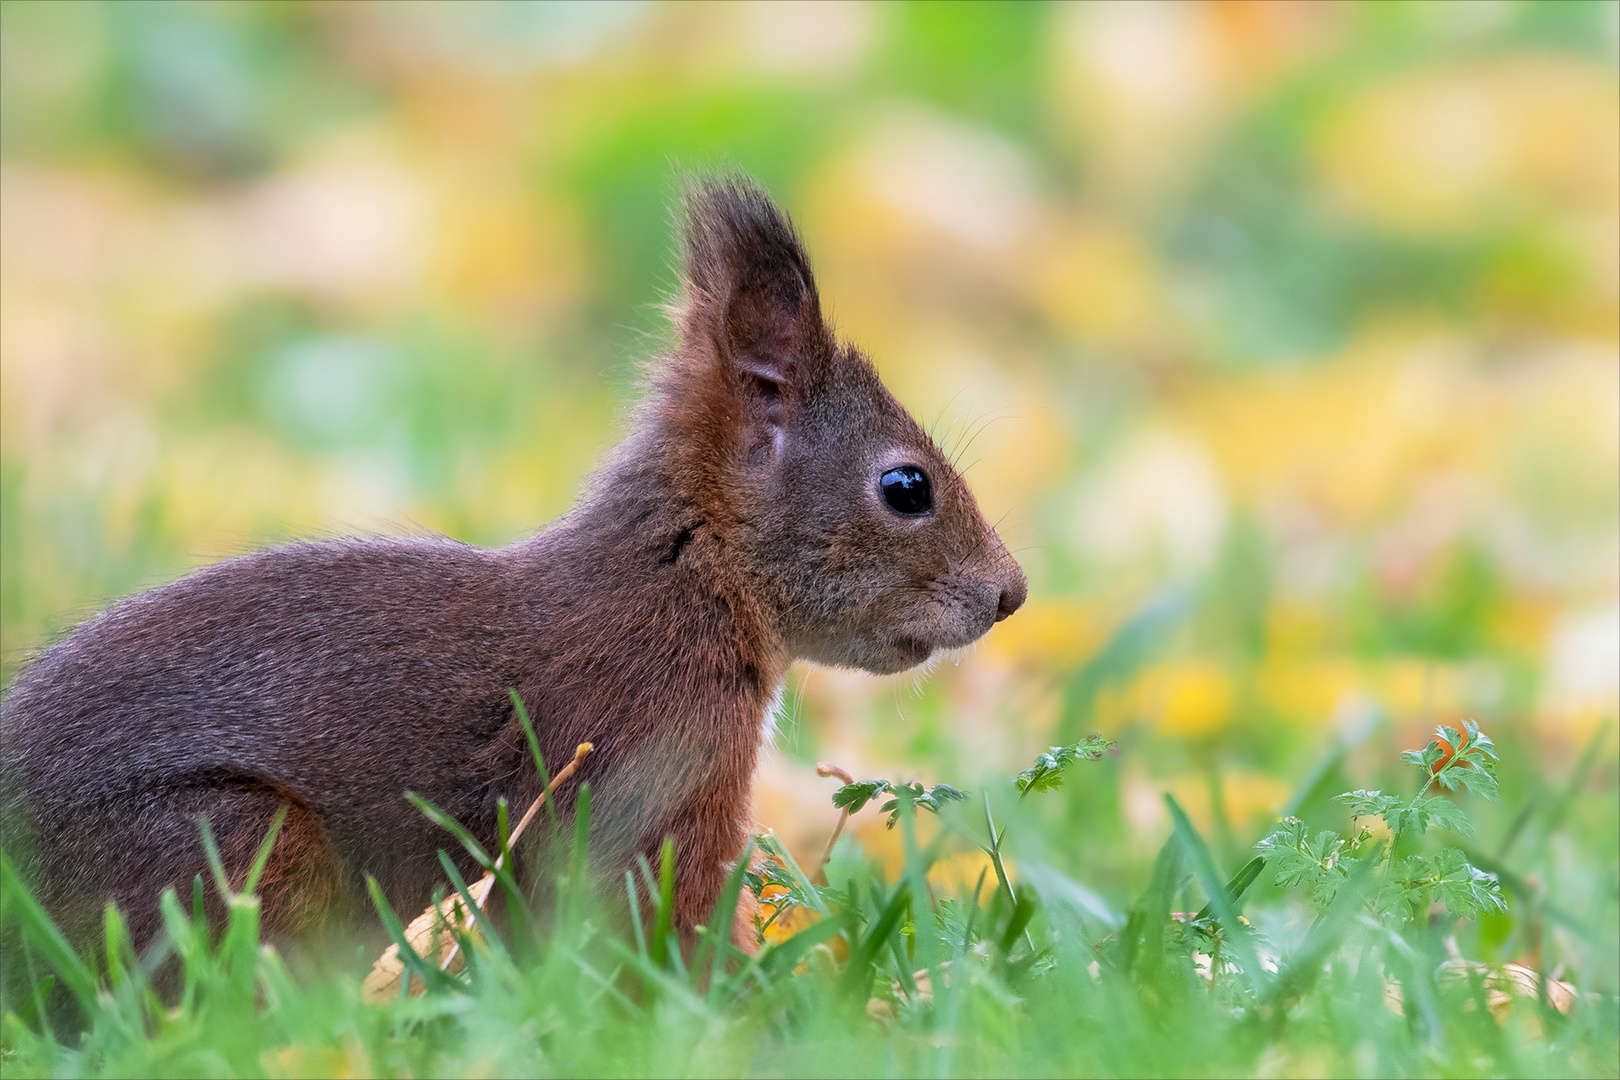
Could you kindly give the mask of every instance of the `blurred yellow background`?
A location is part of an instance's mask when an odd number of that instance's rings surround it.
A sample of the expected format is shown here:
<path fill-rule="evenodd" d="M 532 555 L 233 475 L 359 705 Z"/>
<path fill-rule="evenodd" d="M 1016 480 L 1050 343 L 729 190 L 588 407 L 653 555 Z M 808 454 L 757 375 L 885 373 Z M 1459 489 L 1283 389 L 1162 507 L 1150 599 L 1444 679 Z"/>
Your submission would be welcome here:
<path fill-rule="evenodd" d="M 1156 792 L 1167 785 L 1231 848 L 1242 848 L 1335 738 L 1380 762 L 1431 722 L 1471 717 L 1526 756 L 1504 764 L 1504 790 L 1567 764 L 1620 700 L 1620 7 L 1611 3 L 573 4 L 359 3 L 7 3 L 0 7 L 0 647 L 7 682 L 32 651 L 117 596 L 284 537 L 425 529 L 488 545 L 519 539 L 568 507 L 593 461 L 618 436 L 639 365 L 666 340 L 658 304 L 674 287 L 670 209 L 679 169 L 737 165 L 759 176 L 801 223 L 831 315 L 952 454 L 1031 576 L 1030 604 L 971 652 L 920 680 L 794 669 L 783 731 L 761 770 L 761 816 L 813 851 L 833 821 L 817 758 L 866 774 L 971 783 L 1019 768 L 1044 744 L 1098 728 L 1126 744 L 1094 804 L 1144 841 L 1167 830 Z"/>

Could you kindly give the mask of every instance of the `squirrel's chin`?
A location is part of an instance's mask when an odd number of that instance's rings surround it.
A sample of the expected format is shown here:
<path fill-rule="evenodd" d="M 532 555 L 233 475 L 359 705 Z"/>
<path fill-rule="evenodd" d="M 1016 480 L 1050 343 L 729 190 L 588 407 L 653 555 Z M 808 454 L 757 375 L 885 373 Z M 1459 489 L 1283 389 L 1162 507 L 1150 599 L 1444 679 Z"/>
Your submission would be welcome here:
<path fill-rule="evenodd" d="M 925 641 L 919 638 L 902 635 L 871 643 L 869 648 L 864 650 L 854 664 L 872 674 L 881 675 L 899 674 L 929 664 L 943 646 Z"/>
<path fill-rule="evenodd" d="M 915 637 L 864 635 L 856 639 L 842 641 L 835 645 L 796 652 L 798 658 L 830 666 L 856 669 L 877 675 L 889 675 L 901 673 L 927 663 L 937 650 L 937 646 Z"/>
<path fill-rule="evenodd" d="M 887 643 L 881 662 L 882 666 L 869 666 L 868 670 L 876 674 L 893 674 L 905 671 L 926 663 L 935 651 L 933 646 L 917 638 L 900 636 Z"/>

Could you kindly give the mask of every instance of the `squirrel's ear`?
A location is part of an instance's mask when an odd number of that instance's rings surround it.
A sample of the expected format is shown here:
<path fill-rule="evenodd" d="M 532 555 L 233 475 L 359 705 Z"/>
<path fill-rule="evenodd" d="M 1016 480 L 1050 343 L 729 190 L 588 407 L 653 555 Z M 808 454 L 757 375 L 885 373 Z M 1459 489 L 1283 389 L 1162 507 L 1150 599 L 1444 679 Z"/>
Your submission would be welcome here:
<path fill-rule="evenodd" d="M 687 349 L 710 352 L 729 391 L 780 433 L 786 410 L 810 394 L 819 380 L 826 333 L 810 268 L 794 228 L 758 187 L 750 181 L 734 177 L 695 185 L 687 191 L 684 272 L 687 304 L 682 327 Z"/>

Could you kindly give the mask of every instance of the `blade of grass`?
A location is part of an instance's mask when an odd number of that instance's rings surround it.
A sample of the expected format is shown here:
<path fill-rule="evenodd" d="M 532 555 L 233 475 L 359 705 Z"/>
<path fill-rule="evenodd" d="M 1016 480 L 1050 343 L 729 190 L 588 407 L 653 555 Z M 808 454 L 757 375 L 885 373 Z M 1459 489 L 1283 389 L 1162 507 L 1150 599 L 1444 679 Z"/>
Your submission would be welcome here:
<path fill-rule="evenodd" d="M 1264 856 L 1256 856 L 1233 876 L 1225 888 L 1226 893 L 1235 904 L 1258 879 L 1266 864 Z M 1208 918 L 1213 910 L 1212 904 L 1207 904 L 1193 917 L 1195 922 Z"/>
<path fill-rule="evenodd" d="M 1166 791 L 1163 797 L 1173 819 L 1176 832 L 1195 874 L 1206 893 L 1222 928 L 1226 944 L 1236 952 L 1246 981 L 1257 995 L 1261 993 L 1264 983 L 1264 975 L 1252 937 L 1247 933 L 1234 898 L 1223 885 L 1207 846 L 1173 796 Z"/>
<path fill-rule="evenodd" d="M 660 849 L 660 867 L 653 938 L 651 944 L 651 956 L 655 964 L 661 967 L 671 962 L 672 953 L 678 958 L 679 948 L 671 950 L 670 945 L 673 923 L 674 859 L 674 846 L 672 838 L 666 837 Z"/>
<path fill-rule="evenodd" d="M 196 998 L 201 962 L 207 951 L 209 933 L 206 921 L 190 921 L 180 906 L 175 889 L 167 888 L 159 896 L 159 906 L 169 940 L 181 964 L 183 980 L 180 1008 L 181 1015 L 189 1014 Z"/>
<path fill-rule="evenodd" d="M 888 943 L 895 957 L 898 976 L 908 998 L 915 999 L 917 991 L 912 972 L 914 965 L 905 952 L 898 926 L 890 934 Z M 874 910 L 881 912 L 886 904 L 886 900 L 876 882 L 869 882 L 869 892 Z"/>
<path fill-rule="evenodd" d="M 510 689 L 509 695 L 526 738 L 542 786 L 543 800 L 550 825 L 555 830 L 557 821 L 552 793 L 552 782 L 548 773 L 534 728 L 527 710 L 515 689 Z"/>
<path fill-rule="evenodd" d="M 513 918 L 523 918 L 527 910 L 527 905 L 521 889 L 514 877 L 504 865 L 499 864 L 466 828 L 452 816 L 428 800 L 408 790 L 405 797 L 433 822 L 452 834 L 484 870 L 493 873 L 507 898 Z"/>
<path fill-rule="evenodd" d="M 605 975 L 598 971 L 589 961 L 567 946 L 558 944 L 559 951 L 575 964 L 576 968 L 597 986 L 606 996 L 610 997 L 619 1005 L 635 1016 L 644 1016 L 644 1011 L 638 1003 L 626 995 L 616 984 L 615 975 L 623 968 L 615 968 L 613 973 Z"/>
<path fill-rule="evenodd" d="M 859 994 L 863 1001 L 870 991 L 875 961 L 880 951 L 887 946 L 888 938 L 899 926 L 909 899 L 909 890 L 903 881 L 896 884 L 894 891 L 875 922 L 853 942 L 840 984 L 847 994 Z"/>
<path fill-rule="evenodd" d="M 638 953 L 645 958 L 648 954 L 648 948 L 642 924 L 640 909 L 641 908 L 633 873 L 629 870 L 625 870 L 625 880 L 629 903 L 630 916 Z"/>
<path fill-rule="evenodd" d="M 506 866 L 511 866 L 510 845 L 511 839 L 508 801 L 503 795 L 497 799 L 497 839 L 498 845 L 497 860 Z"/>
<path fill-rule="evenodd" d="M 104 932 L 109 961 L 109 980 L 111 984 L 115 956 L 122 971 L 121 978 L 112 986 L 115 1011 L 125 1018 L 124 1025 L 133 1040 L 144 1038 L 153 1018 L 163 1015 L 164 1007 L 151 987 L 149 967 L 138 956 L 125 919 L 115 905 L 109 902 L 105 908 Z"/>
<path fill-rule="evenodd" d="M 470 893 L 469 888 L 462 875 L 446 852 L 441 849 L 437 853 L 441 865 L 469 915 L 468 926 L 476 919 L 483 939 L 494 952 L 505 961 L 510 961 L 510 955 L 494 926 L 491 920 L 482 917 L 481 912 Z"/>
<path fill-rule="evenodd" d="M 692 968 L 693 975 L 700 979 L 705 977 L 705 966 L 713 958 L 716 968 L 723 962 L 724 956 L 715 957 L 714 953 L 721 942 L 728 942 L 749 863 L 756 845 L 751 839 L 746 845 L 729 874 L 714 912 L 707 927 L 707 933 L 695 953 Z"/>
<path fill-rule="evenodd" d="M 1161 849 L 1156 859 L 1152 876 L 1146 890 L 1129 912 L 1120 941 L 1119 971 L 1127 973 L 1138 972 L 1140 981 L 1153 981 L 1164 960 L 1164 931 L 1170 920 L 1173 894 L 1180 875 L 1180 854 L 1182 849 L 1178 839 L 1173 834 Z"/>
<path fill-rule="evenodd" d="M 283 804 L 276 811 L 267 830 L 267 834 L 261 843 L 244 881 L 242 893 L 246 895 L 255 895 L 260 878 L 268 862 L 273 845 L 283 825 L 289 810 L 288 805 Z"/>
<path fill-rule="evenodd" d="M 108 902 L 104 908 L 103 930 L 106 958 L 106 968 L 109 985 L 115 992 L 121 989 L 126 977 L 125 960 L 121 950 L 123 934 L 123 920 L 115 904 Z"/>
<path fill-rule="evenodd" d="M 911 961 L 934 974 L 941 958 L 939 938 L 932 930 L 935 915 L 932 895 L 927 879 L 927 868 L 935 861 L 932 856 L 925 858 L 918 848 L 916 836 L 917 807 L 904 790 L 898 796 L 904 860 L 903 872 L 907 879 L 911 900 L 911 913 L 914 930 L 911 939 Z"/>
<path fill-rule="evenodd" d="M 22 881 L 4 851 L 0 851 L 0 902 L 8 916 L 16 921 L 30 943 L 55 970 L 86 1011 L 94 1006 L 96 994 L 96 979 Z"/>
<path fill-rule="evenodd" d="M 965 956 L 971 947 L 973 933 L 976 921 L 981 909 L 979 901 L 987 869 L 981 868 L 970 902 L 969 913 L 964 925 L 964 931 L 960 946 L 959 955 Z"/>
<path fill-rule="evenodd" d="M 1443 1052 L 1445 1039 L 1445 1026 L 1442 1020 L 1435 987 L 1433 963 L 1416 949 L 1396 930 L 1385 926 L 1369 915 L 1362 914 L 1358 921 L 1373 933 L 1383 935 L 1388 948 L 1387 956 L 1392 955 L 1397 958 L 1397 965 L 1390 965 L 1386 958 L 1386 967 L 1395 966 L 1400 975 L 1403 1005 L 1413 1010 L 1421 1020 L 1435 1049 Z"/>
<path fill-rule="evenodd" d="M 405 795 L 406 799 L 433 822 L 451 833 L 484 869 L 489 870 L 494 868 L 495 859 L 484 847 L 463 825 L 452 816 L 427 799 L 411 791 L 407 791 Z"/>
<path fill-rule="evenodd" d="M 206 814 L 198 815 L 197 821 L 206 860 L 221 899 L 228 904 L 233 895 L 211 827 Z"/>
<path fill-rule="evenodd" d="M 1027 938 L 1026 929 L 1036 910 L 1036 904 L 1027 896 L 1014 903 L 1007 926 L 1003 932 L 999 945 L 1003 955 L 1010 954 L 1012 948 L 1021 934 Z"/>
<path fill-rule="evenodd" d="M 41 1027 L 41 1033 L 54 1040 L 54 1034 L 50 1028 L 44 1004 L 56 984 L 56 977 L 50 973 L 38 978 L 30 980 L 30 988 L 14 1014 L 18 1022 L 26 1028 L 32 1028 L 37 1020 Z"/>
<path fill-rule="evenodd" d="M 606 937 L 603 942 L 610 951 L 617 954 L 629 968 L 641 977 L 644 989 L 658 994 L 661 1000 L 679 1003 L 695 1015 L 706 1020 L 712 1020 L 714 1016 L 706 1001 L 693 993 L 686 980 L 684 969 L 672 970 L 636 953 L 628 944 L 618 937 Z"/>

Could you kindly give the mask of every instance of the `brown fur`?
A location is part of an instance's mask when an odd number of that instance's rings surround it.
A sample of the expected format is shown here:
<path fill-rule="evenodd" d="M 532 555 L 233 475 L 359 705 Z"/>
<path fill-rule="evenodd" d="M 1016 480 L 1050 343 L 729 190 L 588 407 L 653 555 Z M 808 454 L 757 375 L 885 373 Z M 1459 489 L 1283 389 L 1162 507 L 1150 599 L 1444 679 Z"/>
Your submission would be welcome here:
<path fill-rule="evenodd" d="M 707 918 L 749 828 L 750 790 L 766 708 L 793 658 L 894 673 L 975 639 L 1023 603 L 1025 580 L 951 465 L 883 386 L 871 364 L 824 325 L 810 268 L 794 230 L 754 185 L 732 178 L 696 186 L 689 195 L 679 349 L 656 365 L 629 435 L 598 470 L 579 506 L 534 538 L 494 551 L 442 539 L 347 540 L 293 545 L 222 563 L 114 606 L 35 659 L 11 688 L 0 715 L 6 842 L 50 910 L 77 940 L 93 935 L 105 899 L 120 903 L 139 942 L 156 933 L 158 890 L 188 884 L 204 866 L 195 821 L 207 814 L 234 879 L 240 877 L 278 805 L 291 807 L 261 888 L 266 931 L 297 939 L 368 909 L 362 877 L 375 875 L 398 912 L 419 912 L 443 877 L 434 853 L 451 839 L 403 800 L 411 789 L 491 839 L 499 797 L 523 808 L 538 786 L 507 692 L 515 688 L 531 712 L 547 762 L 565 762 L 578 741 L 596 743 L 579 776 L 593 788 L 592 864 L 614 875 L 673 836 L 678 869 L 677 922 L 688 928 Z M 902 462 L 921 466 L 933 481 L 935 510 L 909 519 L 884 505 L 877 477 Z"/>

